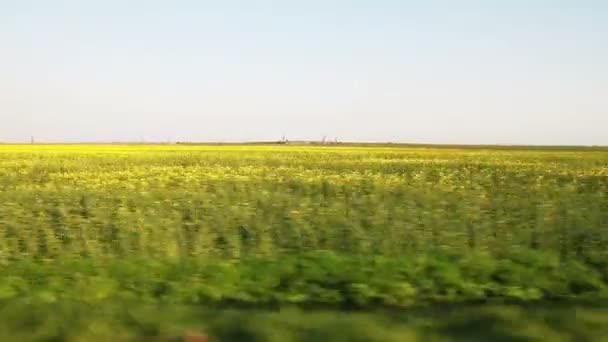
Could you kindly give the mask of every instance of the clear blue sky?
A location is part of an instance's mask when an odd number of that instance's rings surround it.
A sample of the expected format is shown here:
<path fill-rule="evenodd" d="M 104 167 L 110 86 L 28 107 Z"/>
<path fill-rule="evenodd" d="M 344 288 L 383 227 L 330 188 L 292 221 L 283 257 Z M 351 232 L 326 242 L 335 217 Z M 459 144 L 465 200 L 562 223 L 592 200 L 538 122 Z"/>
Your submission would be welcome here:
<path fill-rule="evenodd" d="M 387 0 L 232 1 L 44 0 L 0 0 L 0 141 L 28 141 L 32 134 L 39 141 L 197 140 L 220 141 L 279 139 L 283 134 L 292 139 L 319 139 L 324 135 L 342 140 L 429 142 L 443 143 L 608 144 L 608 1 L 596 0 L 425 1 Z"/>

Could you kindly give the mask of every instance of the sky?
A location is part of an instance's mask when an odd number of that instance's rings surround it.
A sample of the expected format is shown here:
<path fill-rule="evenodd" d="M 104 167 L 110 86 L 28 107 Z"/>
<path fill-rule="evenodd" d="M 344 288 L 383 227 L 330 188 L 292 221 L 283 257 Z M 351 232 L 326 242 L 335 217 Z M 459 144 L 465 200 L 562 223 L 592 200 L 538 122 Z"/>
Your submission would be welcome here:
<path fill-rule="evenodd" d="M 211 1 L 199 0 L 72 0 L 0 0 L 0 142 L 29 142 L 32 135 L 38 142 L 171 141 L 236 141 L 292 139 L 352 141 L 493 144 L 608 145 L 608 1 L 576 0 L 445 1 L 369 0 L 310 0 L 306 1 L 234 0 Z"/>

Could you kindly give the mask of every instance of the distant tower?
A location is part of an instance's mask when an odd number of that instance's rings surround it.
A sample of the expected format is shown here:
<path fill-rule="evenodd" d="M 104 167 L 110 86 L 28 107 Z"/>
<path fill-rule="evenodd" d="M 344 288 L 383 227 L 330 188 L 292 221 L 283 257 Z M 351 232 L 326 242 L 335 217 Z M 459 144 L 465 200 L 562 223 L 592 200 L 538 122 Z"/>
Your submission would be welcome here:
<path fill-rule="evenodd" d="M 30 140 L 31 144 L 32 144 L 36 143 L 35 142 L 34 136 L 31 136 L 31 142 Z"/>

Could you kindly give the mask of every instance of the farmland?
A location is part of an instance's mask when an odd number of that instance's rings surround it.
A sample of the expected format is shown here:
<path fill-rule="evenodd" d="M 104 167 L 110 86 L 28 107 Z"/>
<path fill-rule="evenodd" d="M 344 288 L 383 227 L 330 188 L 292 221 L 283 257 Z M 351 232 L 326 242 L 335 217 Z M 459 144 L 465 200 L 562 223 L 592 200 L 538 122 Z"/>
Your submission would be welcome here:
<path fill-rule="evenodd" d="M 356 310 L 389 310 L 487 302 L 532 303 L 550 301 L 600 300 L 607 297 L 608 275 L 608 149 L 509 149 L 377 146 L 117 145 L 0 145 L 0 301 L 6 305 L 36 305 L 46 307 L 63 303 L 97 306 L 107 303 L 139 303 L 168 306 L 277 308 L 288 305 Z"/>

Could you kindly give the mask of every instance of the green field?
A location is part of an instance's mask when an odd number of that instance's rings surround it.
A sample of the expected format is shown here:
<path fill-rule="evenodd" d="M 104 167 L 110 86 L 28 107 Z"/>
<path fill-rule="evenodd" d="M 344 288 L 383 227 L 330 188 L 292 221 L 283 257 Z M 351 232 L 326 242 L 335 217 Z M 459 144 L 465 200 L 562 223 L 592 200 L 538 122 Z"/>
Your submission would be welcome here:
<path fill-rule="evenodd" d="M 194 324 L 225 340 L 234 340 L 223 325 L 247 326 L 236 322 L 250 319 L 254 327 L 241 340 L 270 340 L 264 329 L 282 324 L 286 335 L 299 331 L 335 341 L 336 326 L 360 325 L 361 340 L 429 340 L 461 336 L 472 338 L 456 328 L 474 328 L 496 304 L 500 318 L 519 312 L 539 319 L 538 327 L 526 332 L 521 321 L 504 339 L 534 340 L 543 332 L 564 340 L 597 340 L 593 330 L 608 322 L 605 311 L 574 305 L 556 310 L 553 327 L 541 314 L 549 301 L 568 303 L 608 299 L 608 153 L 607 149 L 416 147 L 393 146 L 151 145 L 0 145 L 0 320 L 11 323 L 5 330 L 22 339 L 101 337 L 120 326 L 126 336 L 169 334 L 163 322 L 179 326 L 178 313 L 163 321 L 151 319 L 150 328 L 136 328 L 108 317 L 120 317 L 120 303 L 145 307 L 187 308 L 190 317 L 203 308 L 216 307 L 209 319 Z M 472 321 L 446 312 L 443 322 L 434 322 L 418 308 L 436 308 L 444 305 L 460 305 Z M 77 315 L 73 329 L 64 323 L 50 322 L 43 312 L 55 312 L 64 319 Z M 278 308 L 295 305 L 308 311 L 276 315 Z M 390 336 L 375 327 L 378 320 L 400 332 Z M 374 310 L 391 310 L 390 316 L 411 315 L 411 321 L 398 321 Z M 146 312 L 138 322 L 159 315 Z M 40 311 L 33 319 L 28 306 Z M 84 328 L 87 318 L 95 328 Z M 324 318 L 336 325 L 322 325 Z"/>

